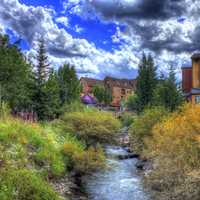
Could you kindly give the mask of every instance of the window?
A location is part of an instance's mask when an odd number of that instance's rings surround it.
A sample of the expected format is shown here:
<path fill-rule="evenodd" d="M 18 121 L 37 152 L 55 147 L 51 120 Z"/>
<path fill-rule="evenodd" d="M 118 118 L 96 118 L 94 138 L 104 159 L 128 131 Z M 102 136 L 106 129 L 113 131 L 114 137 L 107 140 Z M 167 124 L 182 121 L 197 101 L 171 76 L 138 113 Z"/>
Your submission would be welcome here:
<path fill-rule="evenodd" d="M 121 89 L 121 94 L 124 95 L 126 94 L 126 90 L 125 89 Z"/>
<path fill-rule="evenodd" d="M 200 96 L 195 96 L 195 103 L 198 104 L 200 103 Z"/>

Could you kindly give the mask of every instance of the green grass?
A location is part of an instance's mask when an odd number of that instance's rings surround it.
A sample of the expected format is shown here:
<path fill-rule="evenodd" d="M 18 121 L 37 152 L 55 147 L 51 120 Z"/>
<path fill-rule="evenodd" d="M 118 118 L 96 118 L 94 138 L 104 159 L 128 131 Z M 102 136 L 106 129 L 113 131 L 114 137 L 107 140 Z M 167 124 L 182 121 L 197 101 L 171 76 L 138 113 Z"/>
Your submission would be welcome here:
<path fill-rule="evenodd" d="M 52 179 L 59 178 L 66 174 L 71 170 L 74 170 L 83 174 L 99 169 L 103 168 L 105 163 L 105 158 L 104 153 L 100 145 L 96 145 L 100 141 L 107 141 L 112 139 L 120 126 L 120 123 L 110 114 L 90 109 L 86 111 L 69 113 L 59 120 L 49 123 L 35 124 L 37 123 L 28 123 L 8 116 L 0 119 L 0 200 L 7 200 L 60 200 L 59 195 L 54 191 L 49 182 Z M 77 135 L 75 125 L 80 122 L 81 132 L 84 137 Z M 96 140 L 95 143 L 95 147 L 89 146 L 91 137 Z"/>

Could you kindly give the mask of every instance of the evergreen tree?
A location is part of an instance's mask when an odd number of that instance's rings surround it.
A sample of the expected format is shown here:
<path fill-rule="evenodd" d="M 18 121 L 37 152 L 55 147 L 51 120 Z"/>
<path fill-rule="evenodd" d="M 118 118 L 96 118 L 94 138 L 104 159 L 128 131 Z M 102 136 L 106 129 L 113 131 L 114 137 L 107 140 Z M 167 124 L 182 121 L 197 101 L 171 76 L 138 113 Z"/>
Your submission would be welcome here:
<path fill-rule="evenodd" d="M 48 57 L 47 57 L 45 48 L 44 41 L 42 38 L 39 42 L 37 57 L 37 63 L 35 71 L 35 80 L 34 97 L 33 95 L 34 103 L 34 109 L 38 116 L 39 121 L 40 120 L 42 120 L 46 119 L 47 106 L 47 101 L 46 99 L 48 98 L 45 90 L 46 85 L 45 85 L 48 79 L 49 66 L 48 61 Z"/>
<path fill-rule="evenodd" d="M 64 105 L 65 103 L 69 104 L 80 99 L 80 93 L 81 89 L 79 80 L 77 76 L 76 71 L 74 66 L 67 65 L 65 64 L 64 66 L 59 68 L 58 72 L 58 76 L 57 76 L 59 84 L 60 90 L 60 94 L 61 104 Z"/>
<path fill-rule="evenodd" d="M 36 78 L 36 82 L 37 86 L 42 88 L 46 81 L 48 77 L 49 69 L 48 56 L 46 54 L 45 46 L 44 41 L 42 38 L 39 42 L 39 46 L 38 50 L 37 61 L 38 63 L 36 67 L 36 72 L 35 76 Z"/>
<path fill-rule="evenodd" d="M 171 68 L 170 66 L 169 75 L 166 79 L 160 80 L 159 84 L 157 86 L 154 91 L 154 95 L 153 100 L 155 105 L 158 105 L 163 106 L 168 109 L 168 110 L 173 111 L 179 106 L 180 106 L 183 101 L 183 97 L 181 92 L 178 88 L 176 83 L 175 72 L 172 66 Z"/>
<path fill-rule="evenodd" d="M 61 104 L 59 94 L 60 94 L 58 81 L 57 80 L 57 76 L 56 72 L 52 70 L 46 83 L 45 84 L 44 89 L 44 93 L 45 95 L 43 97 L 44 103 L 45 101 L 44 108 L 43 119 L 54 119 L 58 117 L 60 113 L 60 108 Z"/>
<path fill-rule="evenodd" d="M 32 70 L 31 66 L 27 63 L 23 55 L 20 50 L 16 44 L 11 44 L 9 40 L 9 37 L 4 35 L 0 35 L 0 90 L 0 103 L 5 102 L 11 107 L 12 111 L 30 110 L 31 104 L 32 104 L 31 99 L 31 90 L 29 87 L 31 83 L 31 74 Z"/>
<path fill-rule="evenodd" d="M 151 55 L 148 56 L 148 57 L 144 54 L 143 53 L 143 57 L 139 66 L 138 77 L 137 82 L 136 95 L 137 99 L 134 99 L 137 105 L 136 106 L 138 111 L 142 111 L 146 106 L 151 104 L 152 103 L 153 91 L 155 88 L 157 83 L 156 72 L 156 68 L 154 65 L 153 59 Z"/>

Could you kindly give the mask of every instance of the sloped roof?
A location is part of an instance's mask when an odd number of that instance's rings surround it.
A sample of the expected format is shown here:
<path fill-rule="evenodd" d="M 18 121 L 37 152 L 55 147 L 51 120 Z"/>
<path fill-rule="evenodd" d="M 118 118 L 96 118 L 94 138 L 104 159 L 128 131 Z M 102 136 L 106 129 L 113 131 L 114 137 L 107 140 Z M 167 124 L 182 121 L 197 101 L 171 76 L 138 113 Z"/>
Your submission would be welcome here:
<path fill-rule="evenodd" d="M 137 80 L 135 79 L 119 79 L 111 77 L 106 77 L 104 80 L 105 84 L 109 85 L 111 87 L 118 87 L 130 89 L 135 89 L 136 87 Z"/>
<path fill-rule="evenodd" d="M 197 60 L 195 59 L 200 59 L 200 53 L 194 53 L 191 58 L 192 59 Z"/>
<path fill-rule="evenodd" d="M 97 85 L 102 85 L 105 83 L 101 80 L 96 79 L 85 77 L 83 77 L 79 80 L 81 81 L 85 81 L 87 84 L 88 85 L 92 86 Z"/>

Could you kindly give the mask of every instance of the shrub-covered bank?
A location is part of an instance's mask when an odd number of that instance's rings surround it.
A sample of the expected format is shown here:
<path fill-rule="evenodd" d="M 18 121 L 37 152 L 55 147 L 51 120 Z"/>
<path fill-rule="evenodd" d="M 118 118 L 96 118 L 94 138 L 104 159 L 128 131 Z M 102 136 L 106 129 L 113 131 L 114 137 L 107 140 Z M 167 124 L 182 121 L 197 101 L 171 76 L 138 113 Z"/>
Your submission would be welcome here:
<path fill-rule="evenodd" d="M 9 117 L 0 119 L 0 200 L 58 200 L 63 199 L 49 183 L 57 179 L 58 180 L 73 171 L 80 174 L 89 173 L 94 170 L 104 167 L 104 153 L 100 145 L 98 144 L 101 140 L 100 136 L 97 137 L 93 141 L 94 146 L 89 144 L 88 140 L 91 134 L 98 134 L 97 126 L 105 138 L 107 133 L 109 136 L 114 134 L 119 126 L 119 124 L 116 119 L 109 114 L 95 110 L 90 111 L 82 111 L 85 118 L 90 118 L 88 127 L 84 122 L 84 118 L 77 122 L 80 124 L 84 124 L 81 129 L 83 134 L 88 135 L 88 137 L 78 137 L 76 128 L 70 130 L 72 120 L 75 123 L 80 114 L 75 112 L 67 114 L 68 117 L 49 123 L 42 124 L 28 123 Z M 106 126 L 106 121 L 109 115 L 109 126 Z M 105 122 L 105 128 L 102 127 Z M 91 136 L 94 139 L 94 135 Z"/>
<path fill-rule="evenodd" d="M 140 151 L 143 156 L 153 161 L 153 169 L 147 173 L 144 180 L 146 185 L 151 187 L 153 191 L 153 199 L 158 200 L 198 200 L 200 196 L 200 154 L 200 105 L 193 106 L 189 104 L 184 106 L 174 113 L 159 115 L 160 111 L 154 117 L 153 113 L 157 110 L 153 109 L 146 111 L 134 122 L 129 134 L 142 142 L 143 146 L 140 146 Z"/>

